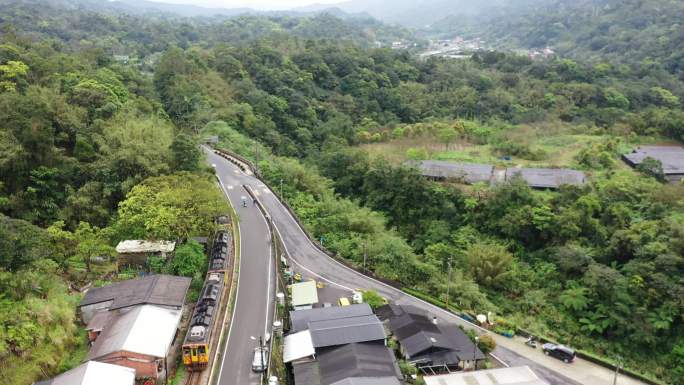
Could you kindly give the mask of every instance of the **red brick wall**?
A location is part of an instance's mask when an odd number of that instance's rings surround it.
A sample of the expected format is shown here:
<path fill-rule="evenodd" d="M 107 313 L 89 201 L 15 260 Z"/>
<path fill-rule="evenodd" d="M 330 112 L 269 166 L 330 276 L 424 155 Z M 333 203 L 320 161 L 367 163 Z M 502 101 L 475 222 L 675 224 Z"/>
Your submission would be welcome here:
<path fill-rule="evenodd" d="M 129 352 L 123 351 L 119 351 L 97 359 L 97 361 L 128 367 L 136 370 L 136 380 L 145 377 L 151 377 L 156 379 L 160 372 L 157 371 L 160 361 L 163 369 L 163 359 L 158 359 L 155 357 Z"/>

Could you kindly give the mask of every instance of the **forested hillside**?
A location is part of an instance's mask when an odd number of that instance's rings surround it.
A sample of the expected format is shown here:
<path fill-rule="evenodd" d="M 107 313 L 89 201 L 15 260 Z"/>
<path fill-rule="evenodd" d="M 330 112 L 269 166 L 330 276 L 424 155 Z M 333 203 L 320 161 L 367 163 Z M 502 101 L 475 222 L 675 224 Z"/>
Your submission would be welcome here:
<path fill-rule="evenodd" d="M 426 31 L 444 36 L 458 34 L 481 37 L 501 48 L 542 48 L 551 45 L 558 54 L 596 63 L 608 62 L 619 65 L 627 65 L 647 72 L 658 68 L 662 68 L 681 77 L 684 72 L 684 45 L 683 41 L 684 27 L 681 22 L 684 17 L 684 3 L 677 0 L 537 0 L 524 2 L 510 2 L 506 7 L 492 8 L 472 18 L 449 17 L 433 25 Z"/>
<path fill-rule="evenodd" d="M 406 51 L 372 47 L 375 40 L 407 32 L 374 22 L 337 19 L 329 15 L 302 18 L 249 16 L 226 19 L 189 19 L 131 15 L 31 2 L 11 2 L 0 5 L 0 213 L 0 368 L 18 368 L 8 383 L 23 383 L 74 365 L 84 342 L 74 321 L 75 286 L 119 278 L 109 264 L 93 263 L 113 257 L 112 246 L 125 237 L 180 238 L 207 232 L 213 215 L 226 211 L 196 148 L 198 135 L 219 135 L 222 145 L 253 159 L 259 149 L 264 176 L 272 181 L 284 180 L 286 197 L 315 236 L 325 236 L 327 246 L 357 265 L 368 251 L 370 268 L 379 275 L 444 300 L 447 286 L 446 264 L 454 262 L 453 289 L 460 294 L 454 301 L 462 310 L 492 311 L 506 318 L 506 328 L 525 327 L 610 358 L 621 355 L 629 366 L 675 384 L 684 379 L 684 358 L 684 285 L 682 186 L 661 184 L 656 173 L 638 173 L 620 166 L 619 157 L 624 149 L 643 142 L 673 142 L 684 140 L 684 85 L 676 70 L 667 66 L 622 65 L 621 55 L 604 61 L 560 58 L 540 61 L 505 53 L 481 53 L 468 60 L 433 59 L 422 62 Z M 415 172 L 352 147 L 360 144 L 438 138 L 447 147 L 458 140 L 486 145 L 517 162 L 550 161 L 548 152 L 529 144 L 520 132 L 553 139 L 561 133 L 593 138 L 569 162 L 591 175 L 589 185 L 552 192 L 533 191 L 521 183 L 465 188 L 428 182 Z M 162 266 L 159 271 L 186 271 L 175 266 Z"/>

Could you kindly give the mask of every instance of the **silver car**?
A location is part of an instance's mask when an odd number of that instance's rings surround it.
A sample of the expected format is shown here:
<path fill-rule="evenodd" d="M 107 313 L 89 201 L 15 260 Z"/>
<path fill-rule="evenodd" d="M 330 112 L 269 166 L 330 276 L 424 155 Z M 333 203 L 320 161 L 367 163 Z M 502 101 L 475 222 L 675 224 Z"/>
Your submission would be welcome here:
<path fill-rule="evenodd" d="M 253 352 L 252 369 L 253 371 L 258 373 L 266 371 L 268 366 L 269 352 L 268 348 L 264 347 L 256 347 Z"/>

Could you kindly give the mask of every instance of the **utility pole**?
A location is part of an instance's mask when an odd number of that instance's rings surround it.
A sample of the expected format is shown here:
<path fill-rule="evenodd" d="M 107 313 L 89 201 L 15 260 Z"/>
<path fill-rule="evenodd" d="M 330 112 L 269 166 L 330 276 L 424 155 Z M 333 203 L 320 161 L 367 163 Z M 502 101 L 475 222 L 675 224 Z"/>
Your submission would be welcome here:
<path fill-rule="evenodd" d="M 364 273 L 367 273 L 366 263 L 367 259 L 367 241 L 364 241 L 363 252 L 363 265 Z"/>
<path fill-rule="evenodd" d="M 280 197 L 282 201 L 284 201 L 283 190 L 283 180 L 281 177 L 280 182 Z"/>
<path fill-rule="evenodd" d="M 261 369 L 263 370 L 265 369 L 264 362 L 264 348 L 262 336 L 260 336 L 259 339 L 260 348 L 261 364 Z"/>
<path fill-rule="evenodd" d="M 256 158 L 255 167 L 255 171 L 258 177 L 259 173 L 259 165 L 258 167 L 259 159 L 259 153 L 258 144 L 255 140 L 255 160 Z"/>
<path fill-rule="evenodd" d="M 477 344 L 479 340 L 479 337 L 477 336 L 476 335 L 474 343 L 473 356 L 473 370 L 477 370 L 477 363 L 476 358 Z"/>
<path fill-rule="evenodd" d="M 617 380 L 620 368 L 622 364 L 622 359 L 619 355 L 617 358 L 615 374 L 614 375 L 613 385 L 617 385 Z"/>
<path fill-rule="evenodd" d="M 452 263 L 452 259 L 453 258 L 449 257 L 448 266 L 448 275 L 447 284 L 446 301 L 445 305 L 447 312 L 449 309 L 449 303 L 450 287 L 451 281 Z"/>

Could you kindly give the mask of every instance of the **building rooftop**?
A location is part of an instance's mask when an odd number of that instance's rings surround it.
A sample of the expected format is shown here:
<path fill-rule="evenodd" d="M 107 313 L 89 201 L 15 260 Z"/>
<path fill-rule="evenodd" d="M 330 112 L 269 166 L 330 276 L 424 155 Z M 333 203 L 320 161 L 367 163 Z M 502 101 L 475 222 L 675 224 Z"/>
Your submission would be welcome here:
<path fill-rule="evenodd" d="M 383 318 L 388 320 L 389 327 L 401 346 L 408 359 L 413 362 L 425 362 L 434 365 L 455 364 L 463 360 L 476 359 L 480 360 L 485 358 L 484 354 L 476 347 L 470 339 L 457 325 L 441 322 L 436 323 L 423 312 L 412 306 L 403 306 L 391 304 L 379 308 L 378 312 Z"/>
<path fill-rule="evenodd" d="M 305 362 L 295 362 L 292 364 L 294 377 L 296 385 L 322 385 L 320 369 L 318 361 L 307 361 Z"/>
<path fill-rule="evenodd" d="M 142 305 L 131 308 L 117 310 L 112 315 L 109 322 L 95 342 L 87 355 L 87 359 L 97 359 L 114 352 L 124 351 L 162 358 L 166 356 L 168 350 L 174 339 L 181 316 L 181 310 L 171 309 L 150 305 Z"/>
<path fill-rule="evenodd" d="M 316 283 L 315 281 L 311 280 L 290 285 L 291 289 L 292 301 L 291 300 L 292 306 L 298 306 L 309 305 L 317 303 L 318 299 Z"/>
<path fill-rule="evenodd" d="M 635 167 L 648 157 L 655 159 L 661 162 L 663 170 L 665 174 L 684 174 L 684 148 L 677 146 L 640 146 L 631 153 L 623 155 L 623 158 L 630 166 Z"/>
<path fill-rule="evenodd" d="M 88 361 L 75 368 L 61 374 L 51 379 L 37 382 L 33 385 L 133 385 L 135 380 L 135 370 L 131 368 L 110 364 L 93 361 Z"/>
<path fill-rule="evenodd" d="M 328 320 L 314 321 L 309 323 L 309 328 L 311 335 L 313 346 L 317 348 L 324 347 L 341 345 L 360 342 L 365 342 L 383 340 L 387 337 L 383 326 L 379 319 L 374 315 L 368 315 L 366 316 L 351 317 Z"/>
<path fill-rule="evenodd" d="M 120 242 L 116 247 L 116 251 L 121 254 L 128 253 L 171 253 L 175 248 L 175 242 L 171 241 L 158 241 L 136 240 L 125 240 Z"/>
<path fill-rule="evenodd" d="M 373 311 L 368 304 L 364 303 L 360 304 L 354 304 L 347 306 L 335 306 L 324 308 L 318 308 L 295 311 L 290 311 L 291 331 L 297 332 L 308 329 L 309 322 L 335 319 L 362 316 L 372 315 Z"/>
<path fill-rule="evenodd" d="M 538 378 L 536 374 L 527 366 L 515 367 L 463 372 L 424 377 L 425 385 L 548 385 L 548 383 Z"/>
<path fill-rule="evenodd" d="M 456 179 L 471 184 L 479 182 L 489 182 L 495 166 L 486 164 L 464 163 L 459 163 L 443 161 L 429 160 L 424 160 L 420 161 L 407 163 L 412 166 L 416 166 L 420 171 L 422 175 L 435 178 L 439 178 Z"/>
<path fill-rule="evenodd" d="M 585 183 L 586 178 L 584 173 L 580 171 L 568 169 L 556 169 L 534 168 L 508 168 L 506 171 L 505 180 L 509 181 L 516 176 L 520 176 L 529 186 L 539 188 L 558 188 L 562 185 L 581 185 Z"/>
<path fill-rule="evenodd" d="M 182 307 L 188 289 L 191 282 L 191 278 L 166 275 L 154 275 L 136 279 L 118 282 L 99 288 L 90 288 L 78 306 L 84 306 L 107 301 L 112 301 L 111 310 L 142 304 Z"/>
<path fill-rule="evenodd" d="M 396 377 L 351 377 L 336 382 L 330 385 L 402 385 Z"/>
<path fill-rule="evenodd" d="M 396 385 L 401 375 L 392 351 L 387 347 L 381 344 L 357 343 L 350 344 L 330 349 L 326 349 L 318 354 L 318 360 L 322 385 L 338 384 L 342 381 L 351 378 L 358 382 L 347 382 L 347 384 L 363 384 L 361 379 L 368 378 L 383 379 L 384 383 L 377 380 L 372 384 Z M 387 379 L 394 377 L 394 381 Z"/>
<path fill-rule="evenodd" d="M 85 330 L 92 331 L 102 331 L 106 326 L 108 324 L 113 313 L 105 310 L 106 311 L 100 311 L 96 312 L 92 319 L 88 323 Z"/>
<path fill-rule="evenodd" d="M 307 357 L 313 356 L 315 352 L 310 332 L 307 330 L 306 330 L 292 334 L 286 335 L 284 339 L 283 360 L 286 363 L 301 359 Z"/>

